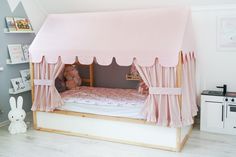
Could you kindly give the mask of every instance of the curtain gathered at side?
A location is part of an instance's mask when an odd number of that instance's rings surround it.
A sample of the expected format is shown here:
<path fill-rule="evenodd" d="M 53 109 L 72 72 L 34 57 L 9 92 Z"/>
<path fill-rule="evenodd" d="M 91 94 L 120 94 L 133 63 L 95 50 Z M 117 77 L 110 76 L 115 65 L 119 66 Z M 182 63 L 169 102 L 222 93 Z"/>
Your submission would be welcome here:
<path fill-rule="evenodd" d="M 55 86 L 55 80 L 61 71 L 64 67 L 64 65 L 62 62 L 60 56 L 57 63 L 51 64 L 47 63 L 44 57 L 40 63 L 34 63 L 33 68 L 34 66 L 34 101 L 31 109 L 34 111 L 38 110 L 41 111 L 52 111 L 57 107 L 61 106 L 63 103 L 62 99 Z"/>
<path fill-rule="evenodd" d="M 176 67 L 164 67 L 160 65 L 158 59 L 156 59 L 154 65 L 147 67 L 143 67 L 138 65 L 137 60 L 134 61 L 136 68 L 140 75 L 142 79 L 149 88 L 149 93 L 145 102 L 144 109 L 143 107 L 142 113 L 146 117 L 146 121 L 155 123 L 158 125 L 164 126 L 179 127 L 192 124 L 193 122 L 193 118 L 197 113 L 196 97 L 195 72 L 195 59 L 193 55 L 190 54 L 186 56 L 185 61 L 182 66 L 182 84 L 180 88 L 176 86 L 177 82 Z M 181 95 L 181 102 L 180 104 L 179 97 Z"/>

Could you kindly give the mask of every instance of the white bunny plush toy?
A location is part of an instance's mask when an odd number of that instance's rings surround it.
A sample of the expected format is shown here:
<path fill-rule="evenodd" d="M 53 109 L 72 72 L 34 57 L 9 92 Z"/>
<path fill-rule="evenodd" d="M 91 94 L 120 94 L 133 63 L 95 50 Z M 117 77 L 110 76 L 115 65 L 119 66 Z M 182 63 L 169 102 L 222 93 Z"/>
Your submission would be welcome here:
<path fill-rule="evenodd" d="M 23 104 L 23 100 L 22 96 L 19 96 L 17 99 L 17 105 L 16 103 L 16 99 L 13 97 L 10 98 L 9 102 L 11 107 L 11 111 L 8 113 L 8 117 L 11 122 L 11 123 L 8 129 L 11 134 L 23 133 L 26 132 L 27 128 L 27 127 L 24 121 L 26 114 L 24 110 L 22 108 Z"/>

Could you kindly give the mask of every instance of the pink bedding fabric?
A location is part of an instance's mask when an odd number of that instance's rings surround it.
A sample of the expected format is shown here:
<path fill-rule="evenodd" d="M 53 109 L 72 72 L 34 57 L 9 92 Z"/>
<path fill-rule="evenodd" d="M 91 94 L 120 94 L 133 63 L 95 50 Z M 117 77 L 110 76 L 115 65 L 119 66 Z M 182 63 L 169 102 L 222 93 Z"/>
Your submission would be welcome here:
<path fill-rule="evenodd" d="M 82 87 L 77 87 L 77 89 L 65 91 L 66 92 L 61 93 L 61 96 L 64 102 L 68 102 L 89 104 L 99 104 L 112 106 L 110 105 L 118 106 L 116 105 L 121 106 L 126 105 L 135 106 L 139 105 L 144 106 L 144 102 L 147 96 L 139 94 L 137 90 L 135 89 L 128 89 L 108 88 L 94 87 L 80 86 Z"/>

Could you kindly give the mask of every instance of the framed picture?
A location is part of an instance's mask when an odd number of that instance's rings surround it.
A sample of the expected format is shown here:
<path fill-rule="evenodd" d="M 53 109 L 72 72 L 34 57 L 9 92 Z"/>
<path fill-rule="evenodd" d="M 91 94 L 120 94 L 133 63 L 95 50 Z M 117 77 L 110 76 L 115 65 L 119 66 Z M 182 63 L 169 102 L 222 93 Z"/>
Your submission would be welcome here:
<path fill-rule="evenodd" d="M 17 31 L 16 30 L 15 22 L 13 17 L 5 17 L 6 25 L 9 32 L 13 31 Z"/>
<path fill-rule="evenodd" d="M 28 18 L 14 17 L 15 25 L 17 31 L 32 31 L 32 27 L 30 22 Z"/>
<path fill-rule="evenodd" d="M 23 82 L 26 88 L 30 88 L 30 70 L 28 69 L 24 69 L 26 70 L 20 70 L 20 74 Z"/>
<path fill-rule="evenodd" d="M 21 44 L 10 44 L 12 45 L 8 45 L 8 50 L 10 57 L 12 63 L 17 63 L 25 61 L 25 59 L 22 48 Z"/>
<path fill-rule="evenodd" d="M 217 50 L 222 51 L 236 51 L 236 15 L 234 16 L 224 16 L 218 17 L 217 22 Z"/>
<path fill-rule="evenodd" d="M 23 53 L 25 60 L 25 61 L 29 61 L 29 52 L 28 48 L 29 50 L 29 45 L 27 44 L 23 44 L 22 47 Z"/>
<path fill-rule="evenodd" d="M 23 82 L 22 78 L 18 77 L 20 78 L 15 78 L 11 79 L 11 81 L 14 91 L 17 91 L 25 89 L 25 86 Z"/>

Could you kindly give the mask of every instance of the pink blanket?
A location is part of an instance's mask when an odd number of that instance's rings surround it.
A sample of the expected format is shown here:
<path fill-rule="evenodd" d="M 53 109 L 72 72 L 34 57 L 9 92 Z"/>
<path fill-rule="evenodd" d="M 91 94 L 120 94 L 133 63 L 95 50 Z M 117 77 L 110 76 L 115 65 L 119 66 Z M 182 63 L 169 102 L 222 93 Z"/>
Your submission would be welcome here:
<path fill-rule="evenodd" d="M 122 106 L 127 105 L 131 106 L 135 106 L 139 105 L 143 107 L 146 96 L 144 95 L 139 94 L 137 90 L 135 89 L 121 89 L 111 88 L 91 87 L 82 86 L 75 89 L 66 91 L 60 94 L 64 102 L 70 102 L 77 103 L 90 104 L 107 105 Z"/>

